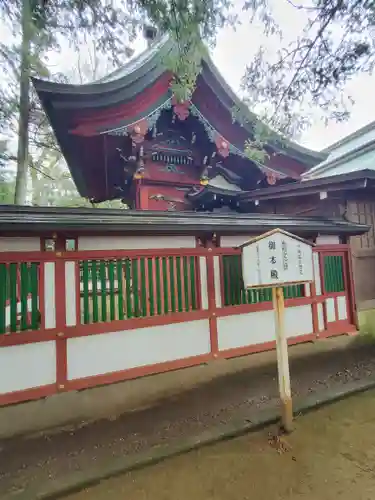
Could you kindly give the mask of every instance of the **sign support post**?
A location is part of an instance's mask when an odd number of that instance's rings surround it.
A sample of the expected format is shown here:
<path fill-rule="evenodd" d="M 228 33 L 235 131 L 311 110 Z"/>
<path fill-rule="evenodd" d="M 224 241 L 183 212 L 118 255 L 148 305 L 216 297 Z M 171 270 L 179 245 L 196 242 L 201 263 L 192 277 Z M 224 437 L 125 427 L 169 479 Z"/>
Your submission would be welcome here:
<path fill-rule="evenodd" d="M 284 295 L 282 287 L 273 287 L 272 289 L 275 318 L 276 347 L 277 353 L 278 377 L 280 398 L 281 402 L 281 421 L 283 429 L 288 433 L 292 432 L 293 428 L 293 409 L 291 393 L 289 364 L 287 339 L 285 332 L 284 307 Z"/>
<path fill-rule="evenodd" d="M 286 432 L 291 432 L 293 428 L 293 411 L 290 378 L 287 335 L 285 331 L 284 286 L 300 287 L 314 280 L 312 243 L 297 236 L 280 229 L 275 229 L 252 239 L 240 246 L 242 250 L 242 272 L 245 289 L 268 288 L 272 289 L 277 357 L 279 390 L 281 402 L 281 416 L 282 426 Z"/>

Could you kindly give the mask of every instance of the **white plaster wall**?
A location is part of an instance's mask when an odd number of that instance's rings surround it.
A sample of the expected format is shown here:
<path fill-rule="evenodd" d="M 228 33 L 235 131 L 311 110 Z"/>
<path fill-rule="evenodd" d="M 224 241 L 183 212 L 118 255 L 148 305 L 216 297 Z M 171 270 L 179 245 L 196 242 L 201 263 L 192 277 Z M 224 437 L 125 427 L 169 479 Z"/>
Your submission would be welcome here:
<path fill-rule="evenodd" d="M 218 342 L 219 350 L 223 350 L 241 347 L 263 343 L 275 340 L 275 330 L 274 315 L 273 311 L 260 311 L 256 312 L 222 317 L 217 318 L 218 338 Z"/>
<path fill-rule="evenodd" d="M 255 236 L 253 235 L 236 235 L 234 236 L 221 236 L 220 241 L 220 246 L 223 247 L 236 247 L 245 243 Z"/>
<path fill-rule="evenodd" d="M 127 250 L 148 249 L 196 248 L 196 241 L 194 236 L 142 236 L 137 237 L 129 236 L 80 236 L 78 240 L 78 246 L 79 250 Z"/>
<path fill-rule="evenodd" d="M 301 335 L 309 334 L 313 333 L 313 324 L 312 309 L 310 305 L 302 305 L 304 306 L 291 307 L 285 309 L 285 329 L 287 337 L 290 338 Z"/>
<path fill-rule="evenodd" d="M 219 317 L 217 321 L 218 327 L 218 340 L 219 350 L 223 350 L 259 344 L 275 340 L 275 320 L 274 311 L 260 311 L 257 312 Z M 285 309 L 285 330 L 288 339 L 299 335 L 309 334 L 313 332 L 312 309 L 310 305 L 304 305 Z"/>
<path fill-rule="evenodd" d="M 75 326 L 77 321 L 76 320 L 76 277 L 75 270 L 76 262 L 70 261 L 65 263 L 65 279 L 66 281 L 65 285 L 66 305 L 66 326 Z"/>
<path fill-rule="evenodd" d="M 326 308 L 327 322 L 332 322 L 336 321 L 335 304 L 335 299 L 333 298 L 329 298 L 327 299 L 326 300 Z"/>
<path fill-rule="evenodd" d="M 0 392 L 1 394 L 33 388 L 51 384 L 56 382 L 56 350 L 54 341 L 31 343 L 22 345 L 5 347 L 0 347 Z"/>
<path fill-rule="evenodd" d="M 206 258 L 202 256 L 203 257 L 199 257 L 200 280 L 201 284 L 201 303 L 202 309 L 208 309 L 208 288 L 207 273 L 207 269 Z"/>
<path fill-rule="evenodd" d="M 139 329 L 115 332 L 69 339 L 67 341 L 68 379 L 73 379 L 97 375 L 149 365 L 177 360 L 210 352 L 209 320 L 192 321 L 159 326 L 155 326 Z"/>
<path fill-rule="evenodd" d="M 46 262 L 44 265 L 44 295 L 45 293 L 44 302 L 44 313 L 45 329 L 52 329 L 56 327 L 56 311 L 55 288 L 55 263 L 51 262 Z"/>
<path fill-rule="evenodd" d="M 0 237 L 0 252 L 15 252 L 19 251 L 23 252 L 32 251 L 40 251 L 40 237 Z"/>
<path fill-rule="evenodd" d="M 339 236 L 335 235 L 318 235 L 318 237 L 316 239 L 316 245 L 323 245 L 340 244 L 340 240 Z"/>
<path fill-rule="evenodd" d="M 342 296 L 341 297 L 337 297 L 338 315 L 338 319 L 340 320 L 344 320 L 348 319 L 347 304 L 347 302 L 346 297 Z"/>
<path fill-rule="evenodd" d="M 216 307 L 222 307 L 221 286 L 220 264 L 220 260 L 218 256 L 214 256 L 214 275 L 215 297 L 215 301 Z"/>
<path fill-rule="evenodd" d="M 325 329 L 324 318 L 323 305 L 324 304 L 320 303 L 317 305 L 318 321 L 318 325 L 319 331 L 323 331 Z"/>
<path fill-rule="evenodd" d="M 321 295 L 322 290 L 321 285 L 321 280 L 319 264 L 319 257 L 318 253 L 313 253 L 313 265 L 314 273 L 315 287 L 316 295 Z"/>

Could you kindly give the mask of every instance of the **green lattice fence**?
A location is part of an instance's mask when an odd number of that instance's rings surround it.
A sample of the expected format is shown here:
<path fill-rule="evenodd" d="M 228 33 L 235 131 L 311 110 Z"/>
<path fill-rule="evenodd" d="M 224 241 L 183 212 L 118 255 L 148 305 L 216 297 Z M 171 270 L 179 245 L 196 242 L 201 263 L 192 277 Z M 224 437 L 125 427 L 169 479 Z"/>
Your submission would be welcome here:
<path fill-rule="evenodd" d="M 9 263 L 11 264 L 0 263 L 0 334 L 39 329 L 40 324 L 40 314 L 38 305 L 39 301 L 38 295 L 39 285 L 39 263 L 33 262 L 31 263 Z"/>
<path fill-rule="evenodd" d="M 338 256 L 330 255 L 324 255 L 323 258 L 324 280 L 324 287 L 326 293 L 332 293 L 343 292 L 345 291 L 344 268 L 344 257 L 337 255 Z"/>
<path fill-rule="evenodd" d="M 241 255 L 229 255 L 227 256 L 222 256 L 223 286 L 224 299 L 223 301 L 225 306 L 245 304 L 253 304 L 272 301 L 272 289 L 270 288 L 250 289 L 246 290 L 243 283 Z M 304 284 L 284 287 L 284 296 L 286 299 L 304 297 Z"/>
<path fill-rule="evenodd" d="M 193 256 L 172 256 L 170 257 L 153 257 L 80 261 L 80 276 L 82 320 L 85 324 L 159 315 L 196 310 L 199 308 L 197 281 L 198 266 L 197 258 Z"/>

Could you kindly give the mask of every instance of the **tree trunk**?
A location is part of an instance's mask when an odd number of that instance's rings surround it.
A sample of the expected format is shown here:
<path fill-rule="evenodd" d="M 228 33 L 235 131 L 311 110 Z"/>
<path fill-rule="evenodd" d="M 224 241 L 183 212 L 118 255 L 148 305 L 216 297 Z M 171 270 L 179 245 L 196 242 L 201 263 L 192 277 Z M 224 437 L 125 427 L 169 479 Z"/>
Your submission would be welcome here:
<path fill-rule="evenodd" d="M 20 205 L 25 205 L 27 196 L 27 184 L 28 162 L 29 157 L 28 148 L 29 137 L 28 135 L 30 99 L 29 95 L 30 89 L 30 48 L 32 23 L 31 14 L 30 0 L 23 0 L 22 5 L 22 32 L 21 55 L 20 80 L 20 90 L 19 123 L 17 160 L 17 170 L 15 194 L 15 204 Z"/>

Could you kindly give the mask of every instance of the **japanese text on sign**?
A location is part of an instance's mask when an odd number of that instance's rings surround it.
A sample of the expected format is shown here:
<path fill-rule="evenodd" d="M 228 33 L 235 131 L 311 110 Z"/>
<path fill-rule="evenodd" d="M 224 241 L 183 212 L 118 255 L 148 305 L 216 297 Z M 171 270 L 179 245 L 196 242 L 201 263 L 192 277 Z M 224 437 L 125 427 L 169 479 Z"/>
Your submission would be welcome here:
<path fill-rule="evenodd" d="M 271 255 L 269 258 L 270 264 L 274 265 L 273 266 L 277 264 L 277 260 L 275 255 L 276 249 L 276 243 L 273 239 L 268 242 L 268 247 L 271 253 Z M 270 278 L 273 280 L 278 280 L 278 271 L 275 267 L 271 267 L 270 274 Z"/>
<path fill-rule="evenodd" d="M 246 287 L 257 286 L 277 286 L 284 283 L 299 283 L 312 281 L 313 277 L 312 262 L 312 247 L 310 243 L 283 231 L 279 230 L 268 233 L 262 237 L 259 237 L 242 246 L 243 258 L 243 269 L 244 283 Z"/>

